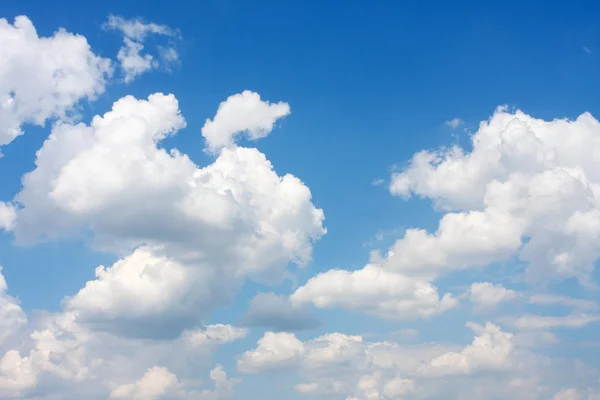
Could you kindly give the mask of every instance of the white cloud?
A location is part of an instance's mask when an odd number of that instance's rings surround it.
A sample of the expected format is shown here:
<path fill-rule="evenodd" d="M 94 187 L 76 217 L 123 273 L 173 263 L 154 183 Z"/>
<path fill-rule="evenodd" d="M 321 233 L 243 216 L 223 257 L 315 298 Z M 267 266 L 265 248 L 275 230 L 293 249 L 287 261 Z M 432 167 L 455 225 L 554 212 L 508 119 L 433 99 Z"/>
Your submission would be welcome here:
<path fill-rule="evenodd" d="M 458 118 L 453 118 L 453 119 L 446 121 L 445 124 L 453 129 L 455 129 L 459 127 L 460 125 L 464 124 L 464 121 L 462 119 Z"/>
<path fill-rule="evenodd" d="M 9 231 L 13 229 L 16 221 L 17 216 L 15 207 L 10 203 L 0 202 L 0 230 Z"/>
<path fill-rule="evenodd" d="M 557 371 L 543 372 L 548 360 L 518 346 L 513 335 L 490 323 L 483 326 L 470 323 L 469 327 L 474 331 L 475 336 L 472 343 L 464 346 L 430 343 L 415 345 L 402 345 L 392 342 L 365 342 L 362 337 L 334 333 L 303 341 L 288 333 L 282 334 L 268 333 L 258 342 L 258 346 L 242 355 L 237 367 L 244 373 L 254 373 L 293 368 L 298 372 L 302 381 L 295 386 L 296 391 L 311 397 L 388 400 L 406 398 L 471 398 L 481 400 L 489 398 L 540 399 L 537 395 L 540 373 L 549 374 Z"/>
<path fill-rule="evenodd" d="M 217 324 L 215 325 L 209 325 L 202 329 L 186 331 L 183 335 L 184 340 L 192 347 L 220 344 L 227 344 L 246 337 L 247 333 L 247 329 L 234 327 L 230 325 Z"/>
<path fill-rule="evenodd" d="M 176 320 L 162 326 L 183 328 L 193 322 L 189 317 L 202 318 L 200 311 L 206 305 L 217 306 L 246 276 L 264 282 L 279 282 L 290 261 L 302 265 L 310 260 L 313 241 L 325 233 L 323 212 L 312 205 L 310 189 L 292 175 L 279 177 L 263 154 L 254 149 L 238 147 L 223 149 L 214 163 L 201 169 L 186 156 L 175 150 L 169 152 L 158 147 L 161 140 L 186 125 L 173 95 L 153 94 L 146 100 L 137 100 L 130 96 L 120 99 L 104 117 L 96 116 L 89 126 L 58 123 L 36 157 L 36 169 L 23 177 L 23 190 L 15 197 L 20 206 L 14 232 L 18 241 L 52 239 L 91 230 L 94 244 L 100 248 L 126 253 L 130 247 L 144 246 L 111 267 L 97 270 L 99 277 L 66 303 L 69 308 L 81 310 L 81 318 L 109 324 L 128 330 L 147 331 L 168 315 Z M 125 324 L 126 319 L 141 322 L 136 329 Z M 111 291 L 120 295 L 107 298 Z M 134 295 L 136 302 L 128 301 Z M 143 301 L 138 296 L 148 296 Z"/>
<path fill-rule="evenodd" d="M 495 284 L 488 282 L 475 282 L 470 287 L 468 295 L 469 300 L 475 305 L 476 309 L 484 310 L 496 307 L 499 303 L 511 301 L 518 297 L 518 293 L 513 290 L 506 288 L 500 284 Z"/>
<path fill-rule="evenodd" d="M 444 225 L 444 231 L 433 236 L 423 231 L 409 231 L 401 243 L 410 241 L 413 251 L 403 246 L 400 256 L 407 259 L 406 252 L 413 255 L 410 263 L 415 265 L 432 264 L 432 253 L 441 264 L 465 264 L 469 259 L 471 265 L 492 263 L 516 254 L 529 265 L 525 276 L 530 280 L 576 277 L 583 285 L 590 285 L 594 263 L 600 254 L 600 225 L 596 216 L 599 212 L 600 175 L 597 168 L 597 155 L 600 150 L 600 123 L 587 112 L 573 121 L 565 120 L 542 121 L 520 111 L 510 112 L 501 106 L 488 121 L 483 123 L 472 138 L 473 150 L 469 152 L 456 146 L 432 152 L 422 151 L 414 155 L 409 166 L 401 172 L 393 174 L 390 187 L 392 194 L 408 198 L 413 194 L 431 199 L 437 208 L 449 211 L 440 221 L 440 231 Z M 457 250 L 431 251 L 434 243 L 443 247 L 442 236 L 456 244 L 465 258 L 448 257 Z M 528 239 L 523 245 L 522 238 Z"/>
<path fill-rule="evenodd" d="M 581 298 L 577 298 L 565 296 L 561 296 L 549 294 L 538 294 L 530 296 L 529 302 L 533 304 L 544 305 L 560 305 L 568 307 L 571 307 L 577 311 L 585 312 L 588 311 L 597 311 L 599 307 L 595 301 Z"/>
<path fill-rule="evenodd" d="M 546 316 L 531 314 L 524 315 L 519 317 L 506 317 L 504 320 L 510 325 L 516 328 L 524 330 L 542 330 L 558 328 L 580 328 L 591 323 L 600 321 L 600 316 L 580 313 L 581 314 L 573 314 L 565 316 Z"/>
<path fill-rule="evenodd" d="M 105 29 L 111 29 L 123 31 L 124 36 L 132 40 L 143 41 L 148 34 L 153 34 L 171 36 L 177 36 L 178 32 L 172 29 L 167 26 L 154 23 L 147 23 L 140 19 L 125 19 L 119 16 L 110 15 L 107 21 L 104 25 Z"/>
<path fill-rule="evenodd" d="M 262 338 L 258 341 L 256 349 L 245 352 L 238 361 L 238 369 L 244 372 L 251 373 L 261 371 L 269 370 L 276 368 L 292 366 L 298 362 L 304 354 L 305 350 L 302 342 L 298 340 L 294 334 L 282 332 L 278 333 L 266 332 Z"/>
<path fill-rule="evenodd" d="M 2 344 L 8 337 L 17 333 L 17 330 L 27 322 L 27 318 L 20 306 L 18 300 L 10 296 L 6 293 L 8 286 L 6 281 L 2 273 L 2 268 L 0 265 L 0 344 Z"/>
<path fill-rule="evenodd" d="M 359 311 L 380 316 L 384 318 L 401 320 L 422 317 L 430 317 L 441 313 L 457 306 L 458 302 L 451 294 L 447 293 L 441 298 L 438 294 L 437 288 L 430 283 L 394 273 L 377 265 L 367 265 L 363 269 L 355 271 L 337 270 L 331 270 L 313 277 L 303 286 L 297 289 L 290 297 L 291 301 L 296 304 L 311 303 L 320 308 L 326 308 L 339 307 L 350 310 Z"/>
<path fill-rule="evenodd" d="M 132 384 L 121 385 L 112 390 L 110 397 L 112 399 L 152 400 L 157 400 L 166 396 L 171 396 L 176 395 L 182 391 L 182 385 L 178 380 L 176 375 L 170 372 L 167 368 L 161 367 L 151 367 L 140 380 Z"/>
<path fill-rule="evenodd" d="M 504 370 L 510 367 L 514 350 L 513 335 L 503 331 L 497 326 L 488 322 L 484 327 L 470 323 L 466 325 L 471 328 L 478 336 L 475 337 L 472 344 L 466 347 L 461 352 L 449 352 L 441 355 L 431 360 L 429 364 L 421 368 L 420 372 L 426 375 L 431 375 L 438 376 L 442 375 L 469 374 L 481 370 Z"/>
<path fill-rule="evenodd" d="M 286 102 L 272 103 L 262 100 L 259 94 L 246 90 L 241 93 L 233 95 L 220 104 L 216 114 L 213 119 L 207 119 L 202 129 L 202 134 L 206 141 L 207 150 L 216 154 L 220 149 L 232 146 L 238 134 L 245 134 L 249 140 L 255 140 L 265 137 L 270 134 L 277 120 L 290 114 L 290 107 Z"/>
<path fill-rule="evenodd" d="M 141 54 L 144 47 L 143 43 L 146 39 L 148 35 L 155 35 L 164 36 L 172 38 L 179 38 L 179 32 L 170 28 L 167 26 L 154 23 L 147 23 L 139 19 L 128 20 L 118 16 L 111 15 L 103 26 L 105 29 L 122 31 L 124 38 L 123 46 L 119 50 L 117 56 L 124 74 L 124 79 L 125 83 L 129 83 L 137 77 L 145 72 L 159 67 L 162 64 L 149 53 Z M 159 47 L 160 60 L 168 69 L 168 65 L 178 60 L 178 55 L 172 43 L 168 46 L 163 46 Z"/>
<path fill-rule="evenodd" d="M 141 55 L 140 53 L 143 49 L 144 46 L 140 43 L 134 42 L 128 38 L 124 38 L 124 45 L 118 50 L 117 58 L 120 62 L 124 73 L 124 80 L 126 84 L 132 81 L 138 76 L 147 71 L 158 66 L 158 64 L 150 54 Z"/>
<path fill-rule="evenodd" d="M 22 134 L 22 124 L 29 123 L 42 126 L 50 118 L 62 118 L 76 110 L 77 103 L 83 99 L 93 99 L 104 92 L 106 80 L 112 73 L 111 61 L 93 53 L 85 37 L 59 29 L 52 37 L 39 37 L 32 22 L 26 16 L 18 16 L 12 25 L 5 19 L 0 19 L 0 47 L 2 51 L 0 58 L 0 146 L 9 144 L 18 136 Z"/>

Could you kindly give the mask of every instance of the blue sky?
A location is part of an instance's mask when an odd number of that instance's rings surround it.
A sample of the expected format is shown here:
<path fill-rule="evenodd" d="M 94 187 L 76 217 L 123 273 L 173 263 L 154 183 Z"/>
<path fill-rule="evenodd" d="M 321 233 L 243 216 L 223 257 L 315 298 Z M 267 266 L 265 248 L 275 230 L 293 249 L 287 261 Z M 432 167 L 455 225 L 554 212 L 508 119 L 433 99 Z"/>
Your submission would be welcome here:
<path fill-rule="evenodd" d="M 562 4 L 461 2 L 457 4 L 348 1 L 341 3 L 212 0 L 195 4 L 183 2 L 23 2 L 3 6 L 0 27 L 0 261 L 7 289 L 0 283 L 0 383 L 0 398 L 55 399 L 305 399 L 524 399 L 591 400 L 600 398 L 598 322 L 600 235 L 600 146 L 597 6 L 590 2 Z"/>

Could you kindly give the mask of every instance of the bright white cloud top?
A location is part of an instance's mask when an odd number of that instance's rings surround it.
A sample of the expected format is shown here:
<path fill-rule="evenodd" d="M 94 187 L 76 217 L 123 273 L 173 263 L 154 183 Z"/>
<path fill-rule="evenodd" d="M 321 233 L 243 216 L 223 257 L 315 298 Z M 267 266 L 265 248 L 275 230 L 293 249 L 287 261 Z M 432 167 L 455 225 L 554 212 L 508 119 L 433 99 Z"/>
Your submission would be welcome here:
<path fill-rule="evenodd" d="M 267 390 L 254 396 L 269 396 L 279 390 L 294 399 L 371 400 L 438 399 L 592 400 L 600 398 L 600 370 L 580 359 L 544 353 L 544 347 L 559 346 L 569 333 L 600 323 L 596 269 L 600 246 L 600 123 L 588 112 L 575 119 L 542 120 L 501 106 L 472 136 L 472 149 L 455 146 L 420 151 L 390 177 L 387 196 L 424 198 L 437 213 L 435 229 L 411 225 L 386 249 L 374 250 L 359 266 L 313 263 L 314 247 L 326 239 L 325 212 L 301 178 L 279 169 L 256 147 L 291 117 L 291 104 L 242 89 L 226 98 L 208 115 L 188 114 L 175 95 L 150 90 L 148 95 L 111 98 L 104 110 L 95 102 L 92 114 L 81 111 L 119 81 L 111 81 L 114 65 L 120 65 L 125 84 L 160 65 L 156 57 L 142 51 L 150 36 L 179 40 L 178 29 L 144 20 L 111 16 L 102 28 L 122 32 L 124 42 L 114 61 L 94 53 L 85 37 L 59 29 L 52 37 L 39 36 L 31 20 L 21 15 L 12 23 L 0 18 L 0 146 L 7 153 L 31 124 L 46 131 L 16 192 L 0 201 L 0 239 L 20 250 L 0 257 L 0 336 L 0 399 L 70 400 L 74 399 L 201 400 L 245 399 L 252 387 Z M 13 289 L 5 264 L 42 246 L 59 246 L 74 243 L 103 262 L 73 292 L 65 293 L 61 303 L 39 311 L 25 307 Z M 575 297 L 556 290 L 557 282 L 571 280 L 581 294 Z M 158 50 L 163 63 L 179 59 L 173 43 Z M 194 122 L 193 145 L 176 139 Z M 445 123 L 454 129 L 467 123 L 457 118 Z M 379 190 L 366 183 L 363 190 Z"/>

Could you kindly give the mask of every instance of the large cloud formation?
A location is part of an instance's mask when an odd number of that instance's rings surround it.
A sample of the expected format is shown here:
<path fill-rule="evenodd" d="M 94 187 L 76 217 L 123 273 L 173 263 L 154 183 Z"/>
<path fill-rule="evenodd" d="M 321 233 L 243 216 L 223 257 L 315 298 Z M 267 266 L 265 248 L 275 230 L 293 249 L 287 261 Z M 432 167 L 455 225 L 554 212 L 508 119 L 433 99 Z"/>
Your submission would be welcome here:
<path fill-rule="evenodd" d="M 525 285 L 512 289 L 488 276 L 453 286 L 442 280 L 458 272 L 472 272 L 505 262 L 510 276 L 517 261 L 526 264 L 525 282 L 570 278 L 590 289 L 595 284 L 592 273 L 599 254 L 600 210 L 598 204 L 600 123 L 588 114 L 569 120 L 541 121 L 521 112 L 501 108 L 473 134 L 471 150 L 454 147 L 416 153 L 406 167 L 392 175 L 389 189 L 394 196 L 428 198 L 442 215 L 436 229 L 411 228 L 383 254 L 374 251 L 368 264 L 356 270 L 322 270 L 290 293 L 260 293 L 251 300 L 239 327 L 223 323 L 205 324 L 214 309 L 228 303 L 246 280 L 275 285 L 283 280 L 291 263 L 303 267 L 311 261 L 313 244 L 325 234 L 323 211 L 314 206 L 310 190 L 295 175 L 279 175 L 263 153 L 239 143 L 265 138 L 291 113 L 289 103 L 268 101 L 249 89 L 226 98 L 196 136 L 213 161 L 203 167 L 164 140 L 187 127 L 175 95 L 155 93 L 145 98 L 126 96 L 114 102 L 110 111 L 81 122 L 76 113 L 79 102 L 102 94 L 114 62 L 94 55 L 84 37 L 60 30 L 51 37 L 39 37 L 27 17 L 18 17 L 12 25 L 0 19 L 0 102 L 0 146 L 10 144 L 28 122 L 40 125 L 55 118 L 50 134 L 35 156 L 35 168 L 23 177 L 20 191 L 11 202 L 0 202 L 0 228 L 22 245 L 73 238 L 114 255 L 112 262 L 96 267 L 95 277 L 64 298 L 60 310 L 25 313 L 0 271 L 0 398 L 51 399 L 221 400 L 234 397 L 239 380 L 212 358 L 217 349 L 258 334 L 255 348 L 238 350 L 237 371 L 248 379 L 270 380 L 277 371 L 302 378 L 293 388 L 298 396 L 353 400 L 434 399 L 598 400 L 599 371 L 576 360 L 562 360 L 534 352 L 543 346 L 561 344 L 560 330 L 582 328 L 600 320 L 598 303 L 589 298 L 575 298 Z M 399 322 L 432 318 L 460 307 L 466 298 L 474 308 L 455 313 L 469 321 L 463 331 L 436 332 L 461 343 L 417 341 L 415 330 L 403 326 L 404 342 L 380 331 L 373 336 L 323 331 L 308 339 L 289 332 L 319 328 L 317 317 L 304 307 L 347 310 Z M 175 38 L 180 33 L 164 25 L 112 16 L 104 26 L 124 33 L 124 45 L 118 55 L 126 82 L 157 65 L 154 57 L 141 51 L 149 34 Z M 497 315 L 507 304 L 518 304 L 520 313 Z M 164 48 L 163 61 L 177 59 L 174 49 Z M 467 123 L 456 118 L 447 124 L 455 128 Z M 569 309 L 569 314 L 557 316 L 555 306 Z M 545 314 L 529 312 L 544 307 Z"/>
<path fill-rule="evenodd" d="M 20 207 L 14 233 L 17 239 L 23 241 L 48 240 L 89 231 L 96 246 L 118 252 L 144 245 L 111 267 L 97 269 L 97 278 L 65 303 L 69 309 L 78 310 L 82 319 L 106 328 L 160 334 L 157 326 L 168 326 L 176 331 L 197 322 L 203 315 L 202 311 L 219 304 L 246 277 L 268 282 L 278 282 L 283 276 L 289 261 L 302 265 L 310 260 L 312 243 L 325 233 L 323 211 L 312 206 L 310 190 L 293 175 L 278 176 L 265 156 L 256 149 L 231 146 L 222 149 L 214 163 L 203 168 L 196 166 L 184 153 L 159 147 L 160 141 L 185 126 L 175 96 L 156 93 L 142 101 L 129 96 L 116 101 L 111 112 L 94 117 L 90 125 L 59 122 L 36 156 L 36 169 L 24 176 L 22 191 L 14 198 Z M 255 121 L 247 115 L 234 113 L 214 119 L 223 122 L 225 118 L 235 118 L 237 130 L 251 129 Z M 231 130 L 218 133 L 230 137 Z"/>
<path fill-rule="evenodd" d="M 58 30 L 52 37 L 39 37 L 32 22 L 26 16 L 18 16 L 12 25 L 5 19 L 0 19 L 0 92 L 0 146 L 8 144 L 23 133 L 22 126 L 25 122 L 43 126 L 48 118 L 63 118 L 73 111 L 78 102 L 84 98 L 93 99 L 104 92 L 106 80 L 112 73 L 112 62 L 93 53 L 85 37 L 70 33 L 63 29 Z"/>

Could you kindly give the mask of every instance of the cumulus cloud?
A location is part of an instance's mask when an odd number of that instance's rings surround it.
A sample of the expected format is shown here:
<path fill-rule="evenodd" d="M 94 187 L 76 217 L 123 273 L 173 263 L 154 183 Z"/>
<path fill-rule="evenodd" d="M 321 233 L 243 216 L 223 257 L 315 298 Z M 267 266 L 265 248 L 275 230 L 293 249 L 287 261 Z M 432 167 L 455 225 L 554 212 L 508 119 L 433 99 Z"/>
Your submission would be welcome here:
<path fill-rule="evenodd" d="M 216 114 L 213 119 L 207 119 L 202 129 L 202 134 L 205 138 L 207 150 L 213 153 L 217 152 L 222 148 L 230 147 L 239 134 L 244 134 L 250 140 L 255 140 L 265 137 L 270 134 L 277 120 L 290 114 L 290 107 L 286 102 L 271 103 L 262 100 L 259 94 L 246 90 L 241 93 L 233 95 L 220 104 Z"/>
<path fill-rule="evenodd" d="M 91 49 L 85 37 L 60 29 L 50 37 L 40 37 L 31 21 L 25 16 L 17 16 L 12 24 L 5 19 L 0 19 L 0 48 L 2 48 L 0 67 L 0 146 L 9 144 L 17 137 L 23 133 L 22 125 L 27 123 L 43 126 L 49 118 L 63 118 L 75 111 L 80 99 L 94 99 L 104 92 L 106 81 L 112 72 L 111 60 L 96 55 Z"/>
<path fill-rule="evenodd" d="M 8 285 L 2 273 L 2 266 L 0 266 L 0 344 L 4 342 L 8 337 L 15 334 L 19 328 L 27 322 L 27 318 L 20 306 L 18 300 L 7 294 Z"/>
<path fill-rule="evenodd" d="M 237 369 L 246 373 L 255 373 L 294 368 L 303 380 L 294 387 L 297 392 L 313 397 L 388 400 L 406 398 L 461 398 L 475 394 L 472 398 L 485 399 L 501 393 L 499 398 L 533 399 L 522 394 L 523 388 L 515 383 L 517 379 L 536 379 L 543 361 L 517 343 L 514 336 L 491 323 L 483 325 L 468 323 L 475 335 L 473 342 L 462 347 L 432 343 L 413 345 L 403 345 L 392 342 L 365 342 L 362 337 L 334 333 L 303 341 L 289 333 L 266 333 L 255 348 L 240 356 Z M 492 384 L 485 376 L 501 379 L 502 384 Z M 503 375 L 485 375 L 496 371 Z M 529 387 L 531 394 L 537 386 Z"/>
<path fill-rule="evenodd" d="M 518 297 L 518 293 L 512 289 L 508 289 L 501 285 L 488 282 L 476 282 L 471 285 L 468 293 L 468 297 L 478 310 L 484 310 L 496 307 L 500 303 L 514 300 Z"/>
<path fill-rule="evenodd" d="M 491 323 L 481 326 L 471 323 L 466 325 L 473 330 L 477 335 L 472 344 L 466 347 L 461 352 L 449 352 L 441 355 L 431 360 L 429 364 L 421 368 L 420 372 L 427 375 L 433 375 L 438 376 L 443 375 L 466 374 L 472 373 L 479 370 L 504 370 L 510 367 L 514 350 L 513 335 L 502 331 L 499 327 Z"/>
<path fill-rule="evenodd" d="M 291 301 L 296 304 L 311 303 L 320 308 L 327 308 L 338 307 L 350 310 L 363 312 L 380 316 L 384 318 L 401 320 L 422 317 L 430 317 L 441 313 L 458 305 L 458 300 L 449 293 L 444 294 L 441 299 L 436 287 L 427 282 L 392 272 L 377 265 L 370 264 L 357 271 L 331 270 L 313 277 L 303 286 L 297 289 L 290 297 Z"/>
<path fill-rule="evenodd" d="M 154 23 L 147 23 L 140 19 L 133 19 L 129 20 L 118 16 L 111 15 L 103 26 L 106 30 L 117 30 L 123 32 L 123 45 L 119 50 L 117 56 L 124 75 L 124 79 L 125 83 L 129 83 L 137 77 L 147 71 L 158 68 L 161 64 L 154 56 L 148 53 L 142 54 L 144 43 L 148 35 L 152 35 L 165 36 L 171 38 L 179 38 L 179 32 L 167 26 Z M 166 66 L 178 60 L 178 55 L 176 50 L 172 43 L 167 46 L 159 47 L 159 53 L 161 61 Z"/>
<path fill-rule="evenodd" d="M 247 276 L 260 281 L 279 282 L 289 262 L 304 266 L 311 258 L 312 243 L 325 233 L 323 211 L 312 206 L 310 190 L 293 175 L 278 176 L 265 156 L 255 149 L 236 147 L 223 149 L 213 164 L 201 169 L 177 150 L 168 151 L 159 147 L 160 141 L 186 125 L 174 96 L 158 93 L 143 101 L 127 96 L 116 102 L 111 112 L 94 117 L 90 125 L 59 123 L 37 154 L 36 169 L 23 177 L 23 190 L 15 197 L 20 207 L 14 232 L 18 241 L 45 240 L 72 235 L 90 229 L 96 246 L 121 253 L 132 247 L 143 246 L 111 267 L 98 269 L 96 280 L 88 283 L 82 291 L 67 301 L 67 308 L 79 310 L 82 320 L 94 321 L 128 330 L 159 332 L 150 328 L 164 317 L 175 318 L 166 326 L 183 328 L 202 316 L 199 312 L 207 305 L 216 306 Z M 139 321 L 135 329 L 128 327 L 127 321 Z M 120 294 L 108 299 L 107 293 Z M 137 300 L 135 304 L 129 301 L 133 295 Z"/>
<path fill-rule="evenodd" d="M 112 390 L 110 394 L 111 399 L 155 400 L 167 396 L 172 397 L 179 394 L 182 391 L 181 384 L 178 380 L 176 375 L 170 372 L 167 368 L 161 367 L 151 367 L 140 380 L 132 384 L 121 385 Z"/>
<path fill-rule="evenodd" d="M 299 307 L 295 307 L 285 296 L 279 296 L 273 293 L 258 293 L 250 302 L 249 308 L 240 321 L 242 325 L 253 327 L 264 327 L 269 330 L 274 331 L 298 331 L 314 329 L 319 326 L 319 322 L 315 316 L 310 312 Z"/>
<path fill-rule="evenodd" d="M 407 198 L 414 195 L 431 199 L 437 208 L 449 211 L 441 220 L 439 231 L 434 235 L 418 230 L 409 230 L 396 247 L 401 246 L 400 258 L 407 259 L 406 251 L 411 255 L 411 265 L 433 265 L 432 252 L 442 265 L 480 265 L 504 260 L 513 255 L 528 263 L 527 279 L 576 278 L 585 285 L 589 284 L 595 261 L 600 254 L 597 239 L 599 230 L 597 197 L 600 176 L 596 167 L 596 149 L 600 144 L 600 123 L 588 113 L 584 113 L 575 120 L 558 120 L 546 121 L 534 118 L 520 111 L 510 112 L 504 106 L 497 109 L 489 121 L 481 123 L 479 130 L 472 137 L 473 148 L 470 152 L 456 146 L 435 151 L 421 151 L 413 156 L 409 166 L 402 171 L 393 174 L 390 186 L 390 193 Z M 434 243 L 444 249 L 444 242 L 455 241 L 457 246 L 440 252 L 429 251 Z M 410 243 L 413 250 L 400 245 Z"/>
<path fill-rule="evenodd" d="M 0 360 L 0 398 L 29 398 L 35 392 L 66 399 L 85 398 L 131 398 L 147 399 L 170 398 L 215 400 L 229 397 L 237 380 L 228 379 L 220 367 L 215 368 L 210 374 L 216 389 L 195 390 L 198 385 L 195 381 L 198 371 L 205 370 L 216 347 L 243 338 L 244 330 L 226 325 L 209 325 L 203 328 L 187 331 L 177 338 L 160 340 L 144 340 L 120 337 L 92 329 L 78 323 L 75 313 L 67 311 L 57 314 L 49 314 L 30 322 L 27 328 L 18 330 L 18 347 L 10 348 L 10 342 L 0 343 L 0 351 L 8 346 Z"/>
<path fill-rule="evenodd" d="M 14 228 L 17 216 L 15 207 L 10 203 L 0 202 L 0 230 L 9 231 Z"/>

